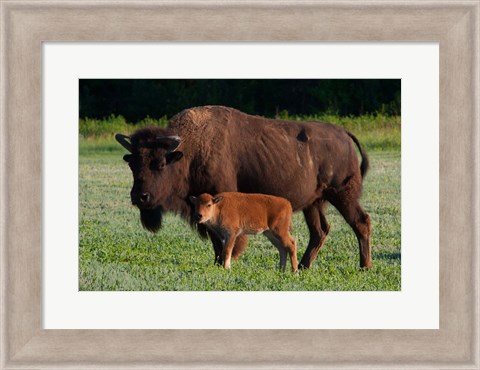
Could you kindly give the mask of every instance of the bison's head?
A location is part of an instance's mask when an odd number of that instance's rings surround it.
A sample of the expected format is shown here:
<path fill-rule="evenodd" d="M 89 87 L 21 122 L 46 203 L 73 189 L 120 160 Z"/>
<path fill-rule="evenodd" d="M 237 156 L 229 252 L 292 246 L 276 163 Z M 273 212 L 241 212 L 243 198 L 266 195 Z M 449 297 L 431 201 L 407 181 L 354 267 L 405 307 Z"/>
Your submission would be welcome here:
<path fill-rule="evenodd" d="M 117 141 L 130 152 L 123 157 L 128 164 L 132 172 L 134 181 L 130 194 L 132 203 L 140 209 L 142 223 L 145 228 L 153 232 L 157 231 L 161 225 L 161 220 L 162 212 L 168 199 L 172 197 L 172 191 L 175 186 L 173 175 L 172 166 L 183 157 L 183 153 L 177 150 L 181 142 L 179 137 L 174 135 L 168 135 L 160 129 L 142 129 L 133 134 L 131 137 L 120 134 L 115 135 Z"/>

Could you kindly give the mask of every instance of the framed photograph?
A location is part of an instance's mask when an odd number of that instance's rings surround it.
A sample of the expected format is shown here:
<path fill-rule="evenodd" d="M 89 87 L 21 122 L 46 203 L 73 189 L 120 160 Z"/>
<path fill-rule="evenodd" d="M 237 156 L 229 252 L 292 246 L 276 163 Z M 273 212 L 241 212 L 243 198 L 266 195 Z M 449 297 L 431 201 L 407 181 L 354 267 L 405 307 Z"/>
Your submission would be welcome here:
<path fill-rule="evenodd" d="M 371 368 L 479 368 L 478 312 L 479 284 L 478 208 L 479 144 L 479 2 L 320 2 L 135 2 L 26 2 L 2 1 L 2 19 L 0 141 L 1 155 L 1 368 Z M 141 228 L 157 231 L 160 222 L 149 213 L 156 207 L 165 207 L 159 195 L 145 188 L 144 152 L 151 141 L 138 139 L 149 132 L 132 133 L 140 127 L 155 125 L 155 144 L 160 139 L 166 166 L 181 165 L 193 157 L 176 122 L 185 118 L 200 125 L 204 116 L 245 125 L 261 120 L 266 125 L 290 125 L 281 138 L 296 147 L 299 166 L 309 157 L 301 151 L 319 138 L 307 121 L 329 121 L 345 127 L 358 174 L 365 174 L 367 153 L 370 165 L 355 223 L 342 206 L 338 188 L 329 199 L 341 213 L 325 213 L 333 228 L 323 227 L 330 240 L 315 260 L 311 225 L 295 215 L 283 246 L 281 234 L 269 234 L 266 226 L 259 227 L 268 239 L 249 236 L 251 245 L 229 271 L 213 264 L 230 265 L 226 241 L 223 251 L 210 243 L 197 237 L 186 221 L 210 225 L 200 193 L 233 190 L 251 192 L 252 177 L 223 188 L 216 181 L 189 190 L 175 212 L 193 211 L 184 217 L 164 216 L 162 228 L 155 237 Z M 321 109 L 334 113 L 321 117 L 309 107 L 309 99 L 325 99 L 325 88 L 351 93 L 338 95 Z M 155 111 L 152 97 L 165 100 L 166 117 Z M 303 209 L 303 203 L 285 191 L 295 211 Z M 212 197 L 213 210 L 228 199 L 227 195 Z M 257 104 L 276 98 L 279 109 Z M 298 250 L 286 258 L 290 239 Z M 372 229 L 371 255 L 370 238 L 366 213 L 370 214 Z M 147 164 L 159 172 L 159 158 Z M 225 101 L 239 110 L 215 106 Z M 259 192 L 280 195 L 275 187 Z M 349 175 L 339 185 L 352 187 Z M 286 266 L 286 273 L 275 271 L 277 265 Z M 333 141 L 329 127 L 323 137 Z M 240 149 L 230 144 L 228 154 Z"/>

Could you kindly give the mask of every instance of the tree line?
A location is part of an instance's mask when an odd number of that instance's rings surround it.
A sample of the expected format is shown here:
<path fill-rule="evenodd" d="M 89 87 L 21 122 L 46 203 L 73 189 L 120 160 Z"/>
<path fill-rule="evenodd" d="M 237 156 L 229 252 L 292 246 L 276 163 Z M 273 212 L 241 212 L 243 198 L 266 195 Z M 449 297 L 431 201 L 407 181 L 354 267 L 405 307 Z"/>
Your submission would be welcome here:
<path fill-rule="evenodd" d="M 80 79 L 79 84 L 79 118 L 103 118 L 113 115 L 120 115 L 130 122 L 137 122 L 147 117 L 153 118 L 170 117 L 186 108 L 203 105 L 223 105 L 235 108 L 248 113 L 271 117 L 287 113 L 291 115 L 313 115 L 325 113 L 337 114 L 343 116 L 357 116 L 365 114 L 380 113 L 388 115 L 401 115 L 401 80 L 396 79 L 217 79 Z"/>

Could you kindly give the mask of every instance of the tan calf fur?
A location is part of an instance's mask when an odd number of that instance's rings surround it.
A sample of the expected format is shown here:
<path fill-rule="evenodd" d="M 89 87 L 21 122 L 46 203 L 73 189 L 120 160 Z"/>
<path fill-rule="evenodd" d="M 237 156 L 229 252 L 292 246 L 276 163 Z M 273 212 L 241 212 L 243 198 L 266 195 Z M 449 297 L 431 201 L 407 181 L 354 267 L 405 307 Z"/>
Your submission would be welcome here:
<path fill-rule="evenodd" d="M 234 192 L 224 192 L 214 196 L 205 193 L 197 197 L 191 196 L 190 200 L 195 208 L 195 217 L 198 223 L 203 224 L 218 236 L 223 242 L 223 264 L 225 268 L 229 268 L 233 249 L 236 238 L 242 235 L 263 233 L 280 252 L 280 269 L 285 271 L 286 265 L 287 251 L 290 256 L 292 271 L 297 271 L 296 243 L 290 234 L 292 214 L 292 207 L 289 201 L 283 198 L 261 194 L 250 194 Z"/>

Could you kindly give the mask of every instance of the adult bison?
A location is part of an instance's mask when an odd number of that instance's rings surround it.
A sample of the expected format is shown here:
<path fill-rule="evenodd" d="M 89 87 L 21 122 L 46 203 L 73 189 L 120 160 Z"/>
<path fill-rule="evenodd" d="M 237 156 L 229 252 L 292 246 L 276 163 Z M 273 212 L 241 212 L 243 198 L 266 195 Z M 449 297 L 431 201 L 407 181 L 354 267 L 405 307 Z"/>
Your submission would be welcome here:
<path fill-rule="evenodd" d="M 134 183 L 130 194 L 132 203 L 139 208 L 141 221 L 144 227 L 155 233 L 161 226 L 162 214 L 167 211 L 175 212 L 195 224 L 188 195 L 213 194 L 232 191 L 269 194 L 287 198 L 295 211 L 302 210 L 310 233 L 309 245 L 298 267 L 309 268 L 322 246 L 330 228 L 325 216 L 325 203 L 329 202 L 336 207 L 357 235 L 360 251 L 360 267 L 372 268 L 370 238 L 370 219 L 359 203 L 363 179 L 368 167 L 368 158 L 355 137 L 341 127 L 326 123 L 312 122 L 295 122 L 270 119 L 246 114 L 234 109 L 220 106 L 203 106 L 184 110 L 171 119 L 167 128 L 156 127 L 140 129 L 129 137 L 118 133 L 115 138 L 131 153 L 124 156 L 133 173 Z M 213 244 L 216 263 L 222 263 L 222 241 L 215 235 L 209 234 Z M 237 238 L 232 257 L 237 258 L 244 249 L 248 240 L 246 236 Z M 210 232 L 201 225 L 196 225 L 202 236 Z M 354 143 L 358 148 L 363 159 L 360 165 Z"/>

